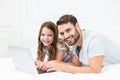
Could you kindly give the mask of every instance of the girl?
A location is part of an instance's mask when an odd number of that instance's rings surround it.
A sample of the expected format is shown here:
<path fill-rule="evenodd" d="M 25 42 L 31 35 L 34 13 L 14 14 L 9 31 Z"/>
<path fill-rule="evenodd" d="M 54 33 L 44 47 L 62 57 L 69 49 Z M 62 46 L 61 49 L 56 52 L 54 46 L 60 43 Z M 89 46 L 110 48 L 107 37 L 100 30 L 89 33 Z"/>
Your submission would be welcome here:
<path fill-rule="evenodd" d="M 56 26 L 53 22 L 49 21 L 44 23 L 41 25 L 41 26 L 38 38 L 38 45 L 37 58 L 35 62 L 36 65 L 38 69 L 42 69 L 43 71 L 42 66 L 48 61 L 53 60 L 57 60 L 67 62 L 69 62 L 73 64 L 78 66 L 79 65 L 79 61 L 76 56 L 77 55 L 73 55 L 66 43 L 61 39 L 58 38 L 58 31 Z"/>

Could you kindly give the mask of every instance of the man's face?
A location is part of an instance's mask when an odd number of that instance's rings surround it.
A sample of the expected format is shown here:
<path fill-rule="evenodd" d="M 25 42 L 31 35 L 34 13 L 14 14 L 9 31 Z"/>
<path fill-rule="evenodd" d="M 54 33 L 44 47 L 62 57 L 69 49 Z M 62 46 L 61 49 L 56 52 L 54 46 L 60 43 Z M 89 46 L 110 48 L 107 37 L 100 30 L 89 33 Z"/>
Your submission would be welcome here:
<path fill-rule="evenodd" d="M 80 35 L 76 29 L 75 25 L 74 27 L 69 21 L 68 23 L 60 25 L 58 25 L 58 28 L 59 34 L 61 38 L 62 39 L 69 45 L 71 46 L 75 44 L 78 40 L 80 36 Z"/>

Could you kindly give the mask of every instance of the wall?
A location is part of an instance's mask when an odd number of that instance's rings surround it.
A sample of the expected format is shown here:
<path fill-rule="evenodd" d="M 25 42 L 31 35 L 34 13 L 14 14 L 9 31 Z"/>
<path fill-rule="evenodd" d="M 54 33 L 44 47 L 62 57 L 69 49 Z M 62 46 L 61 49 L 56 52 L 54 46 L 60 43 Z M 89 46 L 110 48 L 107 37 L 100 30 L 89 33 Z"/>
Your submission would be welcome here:
<path fill-rule="evenodd" d="M 30 23 L 31 29 L 30 33 L 32 32 L 33 32 L 32 37 L 33 35 L 35 39 L 37 36 L 33 34 L 37 34 L 39 27 L 44 21 L 51 20 L 54 22 L 56 22 L 61 15 L 68 13 L 75 15 L 78 19 L 80 23 L 81 27 L 82 28 L 86 28 L 94 31 L 98 31 L 104 33 L 110 37 L 114 40 L 118 42 L 119 42 L 120 38 L 118 34 L 120 33 L 120 29 L 118 29 L 120 25 L 120 4 L 119 6 L 120 1 L 118 0 L 84 0 L 79 0 L 75 1 L 71 0 L 70 1 L 66 0 L 41 0 L 27 0 L 27 19 L 28 19 Z M 26 39 L 24 38 L 27 42 L 27 37 Z M 32 34 L 28 34 L 30 35 Z M 112 37 L 113 35 L 113 39 Z"/>
<path fill-rule="evenodd" d="M 7 46 L 13 44 L 11 45 L 15 44 L 13 45 L 18 45 L 22 42 L 21 41 L 22 35 L 21 37 L 22 31 L 22 24 L 21 20 L 22 22 L 21 12 L 22 12 L 21 8 L 21 4 L 22 0 L 21 2 L 18 0 L 0 0 L 0 58 L 5 57 L 6 57 L 10 56 Z"/>
<path fill-rule="evenodd" d="M 120 1 L 118 0 L 75 0 L 32 0 L 1 0 L 0 3 L 0 57 L 4 57 L 9 56 L 9 53 L 7 49 L 7 45 L 11 44 L 24 46 L 28 47 L 32 47 L 35 49 L 36 49 L 37 43 L 37 38 L 39 29 L 41 24 L 45 21 L 52 20 L 50 21 L 56 22 L 57 19 L 64 14 L 69 13 L 75 15 L 80 23 L 81 27 L 82 28 L 86 28 L 94 31 L 98 31 L 104 33 L 110 37 L 110 38 L 119 43 L 120 39 L 119 35 L 120 33 L 120 28 L 119 30 L 120 22 Z"/>

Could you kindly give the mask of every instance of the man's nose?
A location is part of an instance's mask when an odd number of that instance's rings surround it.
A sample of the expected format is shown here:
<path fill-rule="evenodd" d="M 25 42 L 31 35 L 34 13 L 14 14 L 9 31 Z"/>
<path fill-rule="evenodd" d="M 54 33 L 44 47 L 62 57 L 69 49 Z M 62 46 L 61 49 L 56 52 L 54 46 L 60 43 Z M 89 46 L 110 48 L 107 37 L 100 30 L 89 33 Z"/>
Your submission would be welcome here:
<path fill-rule="evenodd" d="M 64 34 L 64 38 L 66 39 L 69 38 L 68 34 Z"/>

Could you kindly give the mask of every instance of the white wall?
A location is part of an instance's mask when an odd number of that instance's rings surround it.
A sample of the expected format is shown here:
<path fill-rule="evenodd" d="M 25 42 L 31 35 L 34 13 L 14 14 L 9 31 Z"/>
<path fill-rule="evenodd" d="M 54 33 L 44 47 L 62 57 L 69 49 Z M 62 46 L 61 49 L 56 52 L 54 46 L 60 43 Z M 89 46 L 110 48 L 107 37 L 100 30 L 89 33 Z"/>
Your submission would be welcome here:
<path fill-rule="evenodd" d="M 37 38 L 39 29 L 41 24 L 45 21 L 50 20 L 54 22 L 61 16 L 68 13 L 75 15 L 80 23 L 81 27 L 82 28 L 86 28 L 94 31 L 98 31 L 104 33 L 117 42 L 119 42 L 120 40 L 119 33 L 120 35 L 120 28 L 119 30 L 120 24 L 120 1 L 118 0 L 76 0 L 1 0 L 0 3 L 0 55 L 3 56 L 8 56 L 9 54 L 7 50 L 7 45 L 10 44 L 15 44 L 28 47 L 32 47 L 36 48 L 37 46 Z"/>
<path fill-rule="evenodd" d="M 19 0 L 0 0 L 0 59 L 1 57 L 5 57 L 9 56 L 9 53 L 7 48 L 8 44 L 19 44 L 20 42 L 21 32 L 18 31 L 21 31 L 21 24 L 22 26 L 21 21 L 21 13 L 18 13 L 22 11 L 21 10 L 20 5 L 21 7 Z"/>

